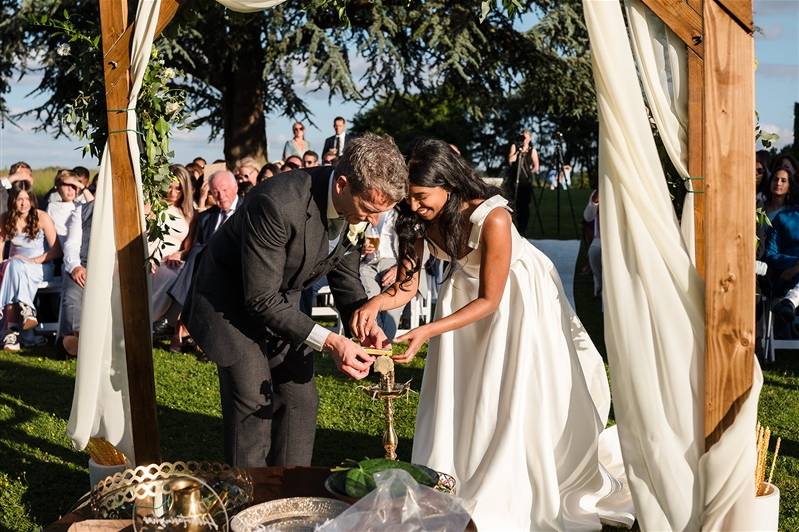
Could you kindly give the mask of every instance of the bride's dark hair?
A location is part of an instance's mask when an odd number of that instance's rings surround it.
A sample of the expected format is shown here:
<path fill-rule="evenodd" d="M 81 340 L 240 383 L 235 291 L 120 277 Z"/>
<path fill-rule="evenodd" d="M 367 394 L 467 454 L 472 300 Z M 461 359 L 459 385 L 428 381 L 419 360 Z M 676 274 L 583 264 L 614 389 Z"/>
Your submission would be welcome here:
<path fill-rule="evenodd" d="M 409 184 L 427 187 L 443 187 L 448 193 L 448 199 L 435 221 L 439 224 L 439 233 L 445 236 L 444 249 L 453 263 L 467 243 L 468 237 L 468 221 L 461 211 L 462 207 L 465 202 L 477 199 L 485 199 L 501 193 L 499 188 L 489 185 L 481 179 L 470 165 L 445 142 L 440 140 L 427 138 L 416 141 L 408 158 Z M 427 239 L 427 229 L 430 222 L 426 222 L 413 212 L 406 199 L 397 205 L 398 214 L 395 226 L 398 237 L 398 257 L 400 265 L 407 264 L 405 272 L 407 281 L 422 268 L 421 257 L 417 256 L 415 244 L 419 238 Z"/>

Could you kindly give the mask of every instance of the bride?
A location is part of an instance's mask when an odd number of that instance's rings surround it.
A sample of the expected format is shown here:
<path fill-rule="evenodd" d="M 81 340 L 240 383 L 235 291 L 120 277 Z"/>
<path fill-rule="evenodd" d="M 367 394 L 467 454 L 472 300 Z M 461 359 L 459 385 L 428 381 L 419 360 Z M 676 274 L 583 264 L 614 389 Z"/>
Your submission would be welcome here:
<path fill-rule="evenodd" d="M 484 183 L 449 145 L 439 140 L 422 140 L 415 146 L 409 158 L 410 190 L 397 221 L 402 274 L 391 288 L 369 300 L 353 317 L 351 327 L 358 337 L 368 330 L 379 312 L 403 306 L 416 294 L 425 242 L 434 256 L 450 262 L 450 268 L 440 291 L 434 320 L 395 340 L 409 344 L 405 353 L 395 360 L 409 363 L 426 341 L 430 340 L 416 421 L 412 461 L 455 476 L 459 495 L 474 504 L 472 516 L 479 530 L 600 530 L 600 516 L 615 522 L 614 515 L 597 507 L 601 500 L 621 490 L 622 484 L 610 476 L 599 463 L 599 437 L 607 421 L 610 404 L 609 388 L 602 360 L 569 303 L 553 263 L 514 229 L 506 202 L 497 189 Z"/>

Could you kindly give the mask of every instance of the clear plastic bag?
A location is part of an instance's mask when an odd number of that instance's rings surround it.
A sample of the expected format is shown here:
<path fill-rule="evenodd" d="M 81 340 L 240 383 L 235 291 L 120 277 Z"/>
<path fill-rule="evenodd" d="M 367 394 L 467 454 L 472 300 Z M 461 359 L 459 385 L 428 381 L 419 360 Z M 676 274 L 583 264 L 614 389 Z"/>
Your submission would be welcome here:
<path fill-rule="evenodd" d="M 389 469 L 375 474 L 376 489 L 367 495 L 334 519 L 317 528 L 319 532 L 454 532 L 465 530 L 470 520 L 470 515 L 465 501 L 455 496 L 439 492 L 433 489 L 419 484 L 405 471 L 398 469 Z"/>

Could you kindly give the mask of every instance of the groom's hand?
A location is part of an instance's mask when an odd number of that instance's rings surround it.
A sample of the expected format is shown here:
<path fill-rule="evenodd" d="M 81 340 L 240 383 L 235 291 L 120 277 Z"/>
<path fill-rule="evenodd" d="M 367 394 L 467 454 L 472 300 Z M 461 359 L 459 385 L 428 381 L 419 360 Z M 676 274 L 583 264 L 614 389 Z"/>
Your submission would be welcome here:
<path fill-rule="evenodd" d="M 368 375 L 370 366 L 374 361 L 374 357 L 366 354 L 362 347 L 348 339 L 335 333 L 330 333 L 325 341 L 324 348 L 329 351 L 337 367 L 340 371 L 357 380 L 362 379 Z"/>

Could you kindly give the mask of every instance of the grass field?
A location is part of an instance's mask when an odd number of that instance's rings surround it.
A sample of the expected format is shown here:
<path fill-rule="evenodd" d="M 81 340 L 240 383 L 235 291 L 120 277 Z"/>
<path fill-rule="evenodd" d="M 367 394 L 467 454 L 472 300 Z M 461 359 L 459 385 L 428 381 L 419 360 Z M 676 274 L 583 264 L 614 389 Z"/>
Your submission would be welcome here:
<path fill-rule="evenodd" d="M 87 455 L 74 449 L 64 433 L 71 405 L 76 362 L 56 359 L 50 348 L 13 353 L 0 351 L 0 530 L 35 530 L 58 518 L 88 489 Z M 187 459 L 218 461 L 222 459 L 221 417 L 215 364 L 198 361 L 193 355 L 177 355 L 156 348 L 154 355 L 159 424 L 164 460 Z M 330 360 L 319 357 L 317 361 L 317 383 L 321 399 L 314 462 L 320 465 L 335 465 L 344 459 L 381 455 L 381 408 L 360 391 L 357 384 L 341 376 L 333 367 Z M 781 530 L 799 530 L 799 359 L 796 352 L 781 351 L 779 363 L 764 369 L 765 383 L 760 402 L 760 420 L 784 439 L 774 481 L 782 491 Z M 580 272 L 585 260 L 584 249 L 579 257 L 574 287 L 577 310 L 596 344 L 604 354 L 600 304 L 591 295 L 591 275 Z M 417 397 L 413 395 L 396 406 L 400 458 L 409 459 Z M 400 369 L 397 378 L 403 381 L 410 379 L 416 391 L 421 383 L 424 357 L 418 357 L 410 367 Z M 574 205 L 583 205 L 589 191 L 575 191 Z M 561 228 L 567 225 L 569 219 L 561 219 Z M 554 213 L 548 200 L 546 212 Z"/>

